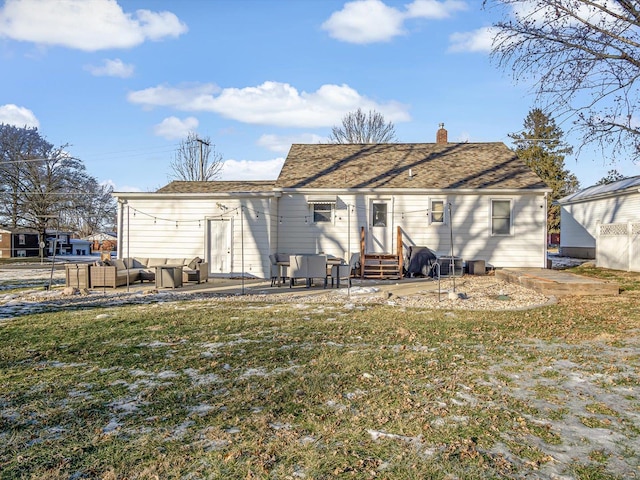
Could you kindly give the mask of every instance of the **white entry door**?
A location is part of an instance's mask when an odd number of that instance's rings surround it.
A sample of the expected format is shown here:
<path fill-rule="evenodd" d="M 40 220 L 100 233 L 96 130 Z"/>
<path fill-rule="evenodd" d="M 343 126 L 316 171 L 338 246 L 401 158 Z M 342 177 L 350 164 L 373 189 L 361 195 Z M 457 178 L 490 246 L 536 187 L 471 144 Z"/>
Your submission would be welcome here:
<path fill-rule="evenodd" d="M 231 240 L 232 228 L 231 220 L 225 219 L 219 219 L 215 220 L 208 220 L 207 234 L 208 252 L 210 274 L 231 274 L 232 244 Z"/>
<path fill-rule="evenodd" d="M 370 209 L 369 216 L 368 253 L 391 253 L 392 244 L 391 231 L 391 203 L 386 200 L 371 200 L 369 205 Z"/>

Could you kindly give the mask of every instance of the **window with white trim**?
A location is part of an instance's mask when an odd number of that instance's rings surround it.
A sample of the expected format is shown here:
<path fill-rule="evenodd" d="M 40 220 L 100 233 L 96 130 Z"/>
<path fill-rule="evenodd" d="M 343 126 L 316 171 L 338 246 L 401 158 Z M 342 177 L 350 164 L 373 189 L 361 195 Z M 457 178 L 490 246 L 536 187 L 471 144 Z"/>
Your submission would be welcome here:
<path fill-rule="evenodd" d="M 313 223 L 331 223 L 333 218 L 333 211 L 334 203 L 311 203 Z"/>
<path fill-rule="evenodd" d="M 26 243 L 26 241 L 25 234 L 19 234 L 18 236 L 19 242 L 18 240 L 19 245 L 25 245 Z"/>
<path fill-rule="evenodd" d="M 444 200 L 431 200 L 430 219 L 430 224 L 443 224 L 445 216 L 444 204 Z"/>
<path fill-rule="evenodd" d="M 511 235 L 512 209 L 512 205 L 511 200 L 503 200 L 493 199 L 491 202 L 491 234 L 495 236 L 504 236 Z"/>

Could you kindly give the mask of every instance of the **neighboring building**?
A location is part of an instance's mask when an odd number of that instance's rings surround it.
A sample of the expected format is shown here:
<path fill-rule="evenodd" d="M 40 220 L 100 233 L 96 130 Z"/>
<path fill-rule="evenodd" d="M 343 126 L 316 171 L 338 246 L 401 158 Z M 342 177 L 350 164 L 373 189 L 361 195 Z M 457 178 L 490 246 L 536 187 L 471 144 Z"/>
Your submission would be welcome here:
<path fill-rule="evenodd" d="M 504 143 L 447 143 L 446 129 L 440 128 L 436 143 L 410 144 L 296 144 L 292 146 L 277 181 L 255 182 L 173 182 L 155 192 L 145 193 L 123 192 L 114 194 L 118 200 L 119 256 L 164 257 L 184 257 L 203 256 L 210 266 L 210 274 L 236 275 L 241 273 L 263 278 L 270 277 L 270 253 L 326 253 L 349 260 L 363 248 L 367 254 L 394 254 L 400 246 L 427 246 L 439 255 L 453 255 L 466 260 L 482 260 L 494 267 L 546 267 L 546 200 L 550 190 Z"/>
<path fill-rule="evenodd" d="M 65 232 L 48 229 L 46 231 L 46 247 L 45 251 L 47 256 L 58 255 L 68 255 L 72 254 L 72 246 L 71 241 L 72 232 Z"/>
<path fill-rule="evenodd" d="M 73 238 L 69 240 L 71 247 L 71 255 L 91 255 L 91 248 L 92 242 L 82 239 L 77 239 Z"/>
<path fill-rule="evenodd" d="M 110 251 L 115 251 L 117 248 L 117 234 L 114 232 L 103 232 L 86 237 L 85 240 L 91 241 L 91 249 L 93 252 Z"/>
<path fill-rule="evenodd" d="M 35 257 L 40 256 L 39 245 L 39 235 L 35 230 L 20 228 L 12 229 L 5 227 L 0 227 L 0 258 Z"/>
<path fill-rule="evenodd" d="M 560 253 L 565 256 L 590 259 L 596 258 L 596 241 L 599 225 L 635 222 L 640 222 L 640 176 L 635 176 L 616 181 L 608 184 L 591 186 L 558 200 L 561 210 L 561 228 Z"/>

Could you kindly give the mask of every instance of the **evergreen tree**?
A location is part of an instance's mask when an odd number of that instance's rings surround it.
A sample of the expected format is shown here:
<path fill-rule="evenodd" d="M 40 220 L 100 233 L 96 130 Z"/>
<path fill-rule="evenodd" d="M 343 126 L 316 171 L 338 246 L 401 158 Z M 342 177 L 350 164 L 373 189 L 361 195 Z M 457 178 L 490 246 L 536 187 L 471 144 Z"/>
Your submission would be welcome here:
<path fill-rule="evenodd" d="M 603 185 L 612 183 L 616 181 L 621 180 L 625 178 L 625 176 L 623 175 L 615 169 L 613 169 L 608 171 L 607 175 L 599 180 L 596 184 L 597 185 Z"/>
<path fill-rule="evenodd" d="M 559 206 L 552 203 L 556 200 L 576 191 L 579 187 L 579 182 L 576 176 L 566 169 L 564 163 L 565 156 L 571 154 L 574 149 L 563 142 L 563 131 L 555 124 L 555 120 L 551 118 L 540 109 L 534 108 L 529 113 L 524 122 L 524 128 L 522 132 L 509 134 L 516 145 L 516 153 L 552 190 L 548 202 L 547 220 L 548 224 L 548 233 L 560 233 L 560 223 Z"/>

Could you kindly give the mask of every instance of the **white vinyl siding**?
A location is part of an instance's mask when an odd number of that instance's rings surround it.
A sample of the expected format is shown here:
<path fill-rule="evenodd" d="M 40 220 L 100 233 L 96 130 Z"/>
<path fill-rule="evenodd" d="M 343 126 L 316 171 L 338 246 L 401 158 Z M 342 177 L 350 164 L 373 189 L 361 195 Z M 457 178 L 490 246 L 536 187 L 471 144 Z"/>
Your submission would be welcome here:
<path fill-rule="evenodd" d="M 561 206 L 561 228 L 560 247 L 580 247 L 595 248 L 597 228 L 599 224 L 634 222 L 640 220 L 640 193 L 633 193 L 567 204 Z"/>
<path fill-rule="evenodd" d="M 260 278 L 268 278 L 270 270 L 269 251 L 271 242 L 270 238 L 277 222 L 277 212 L 274 198 L 223 198 L 219 199 L 186 197 L 182 199 L 176 196 L 160 200 L 156 198 L 128 198 L 129 214 L 125 204 L 119 210 L 119 257 L 148 257 L 191 258 L 198 256 L 209 261 L 206 240 L 207 220 L 224 219 L 232 222 L 230 274 L 239 274 L 244 266 L 244 272 Z"/>
<path fill-rule="evenodd" d="M 462 256 L 464 260 L 483 259 L 490 265 L 497 267 L 544 267 L 546 263 L 546 215 L 544 211 L 544 196 L 541 192 L 524 195 L 515 195 L 504 199 L 511 202 L 511 236 L 493 236 L 490 229 L 491 219 L 490 215 L 491 201 L 495 196 L 467 194 L 447 196 L 445 203 L 451 202 L 452 227 L 429 228 L 431 201 L 428 195 L 410 194 L 389 196 L 387 218 L 393 241 L 390 253 L 395 253 L 397 226 L 402 228 L 405 245 L 427 246 L 439 255 L 450 255 L 452 235 L 454 243 L 454 255 Z M 361 228 L 366 227 L 369 221 L 366 194 L 339 195 L 336 205 L 334 222 L 321 224 L 305 223 L 308 208 L 303 194 L 284 194 L 279 200 L 279 214 L 283 220 L 278 225 L 278 242 L 275 251 L 287 253 L 312 253 L 323 252 L 347 259 L 347 253 L 358 254 Z M 449 222 L 447 209 L 445 207 L 445 221 Z"/>
<path fill-rule="evenodd" d="M 331 203 L 332 222 L 314 222 L 310 212 L 310 202 L 306 194 L 285 192 L 280 196 L 258 195 L 245 197 L 205 196 L 200 197 L 175 195 L 159 196 L 121 196 L 129 203 L 119 206 L 119 256 L 187 258 L 199 256 L 207 259 L 207 220 L 225 219 L 230 221 L 231 274 L 245 273 L 260 278 L 270 278 L 270 253 L 326 253 L 349 260 L 349 255 L 359 254 L 361 228 L 367 233 L 372 217 L 372 205 L 379 199 L 386 204 L 386 228 L 390 231 L 389 253 L 395 253 L 397 248 L 397 228 L 401 227 L 403 246 L 427 246 L 439 255 L 450 255 L 453 240 L 453 253 L 466 261 L 480 259 L 495 267 L 544 267 L 546 263 L 546 248 L 544 197 L 543 193 L 531 193 L 504 197 L 511 205 L 510 236 L 491 235 L 491 200 L 504 200 L 496 195 L 459 194 L 442 193 L 445 223 L 431 229 L 432 200 L 437 201 L 438 197 L 418 193 L 388 194 L 383 197 L 354 192 L 333 194 Z M 447 208 L 451 202 L 451 216 Z"/>

